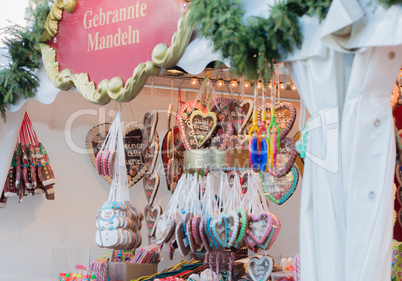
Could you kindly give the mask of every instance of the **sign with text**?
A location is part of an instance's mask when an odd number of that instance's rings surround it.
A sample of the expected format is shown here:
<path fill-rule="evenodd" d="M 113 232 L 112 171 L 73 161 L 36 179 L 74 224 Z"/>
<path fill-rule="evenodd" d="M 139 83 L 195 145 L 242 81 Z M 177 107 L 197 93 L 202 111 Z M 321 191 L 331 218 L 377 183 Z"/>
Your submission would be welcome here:
<path fill-rule="evenodd" d="M 94 82 L 96 87 L 104 79 L 110 80 L 115 77 L 120 77 L 125 84 L 133 75 L 133 71 L 139 64 L 151 61 L 154 48 L 159 44 L 171 45 L 172 38 L 178 27 L 178 21 L 186 11 L 187 2 L 180 0 L 120 0 L 116 1 L 104 0 L 77 0 L 74 12 L 69 13 L 65 10 L 62 11 L 62 18 L 58 23 L 57 33 L 47 44 L 56 51 L 56 60 L 59 64 L 59 72 L 68 68 L 73 74 L 82 73 L 87 73 L 90 81 Z"/>

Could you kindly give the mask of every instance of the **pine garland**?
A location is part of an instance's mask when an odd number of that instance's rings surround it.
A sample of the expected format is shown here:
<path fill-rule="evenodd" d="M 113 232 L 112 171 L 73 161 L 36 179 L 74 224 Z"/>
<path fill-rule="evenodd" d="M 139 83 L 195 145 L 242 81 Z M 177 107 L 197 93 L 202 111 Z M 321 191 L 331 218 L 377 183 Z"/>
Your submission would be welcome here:
<path fill-rule="evenodd" d="M 34 73 L 39 67 L 39 59 L 41 55 L 38 45 L 43 32 L 46 19 L 50 11 L 50 6 L 51 0 L 46 0 L 36 6 L 36 9 L 31 11 L 34 19 L 34 22 L 31 30 L 17 25 L 11 26 L 4 30 L 8 36 L 4 43 L 8 48 L 8 56 L 11 60 L 8 66 L 0 70 L 0 112 L 4 122 L 6 118 L 6 104 L 15 104 L 19 97 L 27 98 L 34 97 L 39 84 L 39 79 Z"/>
<path fill-rule="evenodd" d="M 221 52 L 224 58 L 230 60 L 232 70 L 237 74 L 251 80 L 264 79 L 268 81 L 272 75 L 273 67 L 273 62 L 280 61 L 296 48 L 300 48 L 302 44 L 302 36 L 298 20 L 302 15 L 316 16 L 320 21 L 324 19 L 333 0 L 296 0 L 280 1 L 271 7 L 270 17 L 266 18 L 252 16 L 247 19 L 247 26 L 243 22 L 244 13 L 240 0 L 191 0 L 192 9 L 191 20 L 199 30 L 201 35 L 211 38 L 214 44 L 214 50 Z M 401 4 L 402 0 L 378 0 L 385 8 L 397 4 Z"/>

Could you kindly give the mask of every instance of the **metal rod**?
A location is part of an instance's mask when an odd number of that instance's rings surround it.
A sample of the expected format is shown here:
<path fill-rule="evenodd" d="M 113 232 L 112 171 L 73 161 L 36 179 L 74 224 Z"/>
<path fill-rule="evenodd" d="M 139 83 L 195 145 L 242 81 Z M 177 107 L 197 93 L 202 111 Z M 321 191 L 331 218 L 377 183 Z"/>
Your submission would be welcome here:
<path fill-rule="evenodd" d="M 157 89 L 171 90 L 172 88 L 167 86 L 159 85 L 153 85 L 154 88 Z M 183 91 L 199 93 L 199 89 L 187 88 L 180 88 Z M 300 102 L 300 99 L 286 98 L 282 98 L 281 96 L 281 100 L 286 101 Z M 230 93 L 228 92 L 219 91 L 219 94 L 222 94 L 221 93 L 226 96 L 229 96 L 230 98 Z M 253 98 L 253 96 L 254 95 L 245 93 L 245 97 L 248 97 Z M 143 86 L 145 87 L 143 88 L 151 88 L 151 85 L 147 84 Z M 173 87 L 173 89 L 178 91 L 179 88 L 178 87 Z M 262 98 L 262 96 L 258 94 L 258 98 Z"/>

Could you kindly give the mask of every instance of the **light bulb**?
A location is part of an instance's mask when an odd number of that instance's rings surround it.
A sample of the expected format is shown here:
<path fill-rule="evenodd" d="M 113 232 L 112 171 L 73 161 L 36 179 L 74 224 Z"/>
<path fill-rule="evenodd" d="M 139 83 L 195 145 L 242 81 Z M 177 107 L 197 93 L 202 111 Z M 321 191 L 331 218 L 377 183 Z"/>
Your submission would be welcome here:
<path fill-rule="evenodd" d="M 285 84 L 281 82 L 279 85 L 281 90 L 285 89 Z"/>
<path fill-rule="evenodd" d="M 244 86 L 245 88 L 249 88 L 250 86 L 250 82 L 246 81 L 245 80 Z"/>
<path fill-rule="evenodd" d="M 257 88 L 260 89 L 262 88 L 262 83 L 263 82 L 259 81 L 257 83 Z"/>
<path fill-rule="evenodd" d="M 224 86 L 224 82 L 223 79 L 219 79 L 217 80 L 217 84 L 219 87 L 223 87 Z"/>
<path fill-rule="evenodd" d="M 238 84 L 237 80 L 231 80 L 230 84 L 231 82 L 231 87 L 237 87 L 238 85 Z"/>
<path fill-rule="evenodd" d="M 293 84 L 292 83 L 291 89 L 292 91 L 296 91 L 296 86 Z"/>
<path fill-rule="evenodd" d="M 198 81 L 197 78 L 192 78 L 191 80 L 191 84 L 194 85 L 196 85 Z"/>
<path fill-rule="evenodd" d="M 268 85 L 269 90 L 270 89 L 272 88 L 272 84 L 270 82 Z"/>

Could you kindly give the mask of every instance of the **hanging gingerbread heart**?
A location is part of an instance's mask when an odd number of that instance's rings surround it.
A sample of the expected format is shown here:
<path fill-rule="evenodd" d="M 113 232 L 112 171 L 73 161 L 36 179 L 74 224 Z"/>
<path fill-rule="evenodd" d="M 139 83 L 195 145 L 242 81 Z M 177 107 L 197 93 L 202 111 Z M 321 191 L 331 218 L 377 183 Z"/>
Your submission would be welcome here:
<path fill-rule="evenodd" d="M 147 224 L 147 227 L 149 232 L 149 236 L 153 236 L 155 231 L 155 225 L 158 219 L 162 213 L 162 209 L 160 205 L 151 206 L 153 205 L 147 205 L 144 210 L 145 219 Z"/>
<path fill-rule="evenodd" d="M 217 117 L 218 123 L 217 121 L 217 126 L 215 131 L 212 135 L 210 140 L 205 143 L 204 148 L 221 149 L 226 149 L 230 137 L 233 133 L 233 127 L 229 119 L 229 114 L 228 105 L 230 100 L 226 98 L 218 98 L 211 101 L 210 105 L 211 109 L 211 112 L 215 113 Z"/>
<path fill-rule="evenodd" d="M 271 257 L 267 256 L 264 256 L 260 258 L 256 257 L 252 257 L 249 261 L 247 267 L 249 276 L 250 276 L 253 281 L 267 281 L 272 272 L 273 268 L 273 261 Z"/>
<path fill-rule="evenodd" d="M 251 99 L 239 100 L 235 99 L 231 99 L 228 106 L 229 110 L 229 116 L 236 135 L 238 135 L 242 134 L 246 126 L 252 115 L 254 103 Z"/>
<path fill-rule="evenodd" d="M 249 148 L 250 137 L 247 135 L 233 135 L 229 137 L 228 148 L 230 149 L 234 149 L 239 150 L 244 149 L 248 150 Z"/>
<path fill-rule="evenodd" d="M 200 148 L 210 139 L 212 135 L 215 131 L 217 126 L 217 118 L 216 114 L 212 112 L 204 113 L 199 110 L 192 112 L 190 119 L 190 124 L 193 136 L 193 138 L 196 142 L 198 148 Z"/>
<path fill-rule="evenodd" d="M 279 149 L 278 149 L 277 153 L 275 167 L 273 163 L 268 163 L 266 171 L 273 176 L 278 178 L 282 177 L 287 174 L 292 167 L 296 159 L 297 153 L 294 140 L 290 138 L 285 138 L 281 140 Z"/>
<path fill-rule="evenodd" d="M 296 188 L 298 181 L 298 173 L 296 168 L 292 167 L 290 171 L 284 176 L 280 178 L 277 178 L 266 172 L 261 172 L 261 177 L 263 189 L 265 194 L 270 200 L 276 204 L 280 205 L 286 202 L 293 194 Z"/>
<path fill-rule="evenodd" d="M 143 135 L 141 122 L 130 122 L 125 128 L 125 135 L 124 139 L 126 163 L 127 171 L 129 179 L 129 186 L 132 186 L 141 179 L 147 170 L 144 162 L 143 155 L 146 146 L 142 141 Z M 95 168 L 97 165 L 97 161 L 96 161 L 98 153 L 102 146 L 111 125 L 111 123 L 104 123 L 94 126 L 88 133 L 86 139 L 86 148 L 90 159 Z M 110 185 L 112 181 L 111 176 L 102 176 Z M 97 158 L 100 160 L 103 158 L 99 157 Z"/>
<path fill-rule="evenodd" d="M 155 137 L 153 142 L 145 149 L 144 154 L 144 160 L 147 171 L 147 173 L 153 173 L 157 159 L 159 152 L 159 139 Z"/>
<path fill-rule="evenodd" d="M 266 212 L 261 212 L 263 213 L 255 214 L 249 214 L 249 229 L 247 229 L 247 236 L 252 239 L 255 243 L 259 244 L 263 244 L 266 240 L 271 230 L 273 224 L 273 220 L 270 214 Z"/>
<path fill-rule="evenodd" d="M 280 135 L 281 140 L 285 138 L 292 128 L 294 124 L 296 117 L 296 111 L 295 107 L 291 104 L 286 102 L 282 102 L 275 106 L 276 118 L 276 122 L 278 126 L 281 130 Z M 271 104 L 266 102 L 266 127 L 268 128 L 271 122 Z M 258 109 L 258 121 L 260 127 L 261 125 L 261 118 L 262 104 Z"/>
<path fill-rule="evenodd" d="M 175 223 L 173 219 L 169 218 L 167 214 L 165 213 L 161 215 L 156 223 L 155 238 L 155 243 L 159 245 L 160 245 L 166 242 L 174 233 L 175 227 Z"/>
<path fill-rule="evenodd" d="M 244 194 L 247 192 L 248 188 L 248 171 L 246 170 L 242 170 L 244 171 L 238 171 L 236 172 L 232 171 L 228 174 L 228 178 L 230 187 L 234 187 L 233 186 L 234 177 L 237 176 L 239 177 L 241 186 L 242 193 Z"/>
<path fill-rule="evenodd" d="M 199 102 L 191 101 L 189 101 L 184 104 L 181 107 L 178 114 L 179 128 L 180 133 L 184 146 L 186 150 L 198 149 L 197 142 L 194 137 L 190 121 L 190 117 L 194 111 L 197 111 L 199 107 Z"/>
<path fill-rule="evenodd" d="M 154 110 L 153 110 L 149 113 L 145 113 L 143 120 L 144 127 L 143 132 L 143 136 L 144 142 L 147 146 L 147 144 L 151 144 L 154 139 L 155 132 L 158 121 L 158 112 Z"/>
<path fill-rule="evenodd" d="M 159 188 L 160 180 L 160 179 L 159 175 L 155 173 L 151 174 L 148 173 L 144 175 L 143 180 L 143 186 L 145 194 L 147 199 L 148 205 L 152 205 L 154 201 L 156 194 Z"/>
<path fill-rule="evenodd" d="M 170 191 L 172 187 L 174 190 L 183 172 L 184 154 L 185 149 L 183 143 L 181 139 L 179 128 L 175 125 L 171 130 L 167 132 L 163 140 L 162 145 L 161 151 L 162 159 L 164 166 L 165 175 L 167 182 L 167 186 Z"/>

